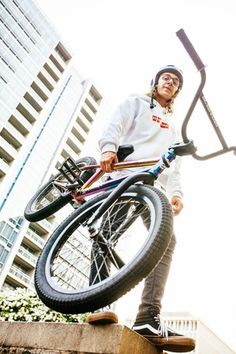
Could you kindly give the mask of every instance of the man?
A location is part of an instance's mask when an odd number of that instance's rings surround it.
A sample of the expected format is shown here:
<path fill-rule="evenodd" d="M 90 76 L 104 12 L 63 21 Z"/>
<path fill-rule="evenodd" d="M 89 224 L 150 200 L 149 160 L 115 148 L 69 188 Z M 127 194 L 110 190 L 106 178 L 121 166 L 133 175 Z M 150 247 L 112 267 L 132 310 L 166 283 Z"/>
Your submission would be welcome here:
<path fill-rule="evenodd" d="M 126 158 L 126 161 L 131 160 L 150 158 L 155 158 L 165 153 L 169 146 L 178 142 L 178 133 L 174 125 L 172 117 L 174 100 L 182 88 L 183 82 L 183 78 L 182 71 L 173 65 L 167 65 L 159 70 L 156 75 L 151 84 L 151 89 L 149 93 L 145 95 L 130 96 L 118 107 L 104 131 L 99 143 L 101 154 L 100 164 L 103 171 L 109 173 L 113 171 L 112 165 L 117 161 L 117 152 L 118 146 L 127 143 L 134 145 L 134 152 Z M 193 350 L 195 346 L 194 340 L 181 335 L 166 327 L 160 316 L 162 299 L 176 242 L 174 233 L 172 238 L 160 262 L 146 278 L 141 300 L 135 322 L 133 326 L 133 330 L 149 339 L 160 349 L 179 352 L 185 352 Z M 167 171 L 161 175 L 157 182 L 156 186 L 166 190 L 174 215 L 178 215 L 181 211 L 183 207 L 182 198 L 183 194 L 180 182 L 180 156 L 175 161 Z M 104 323 L 113 323 L 118 322 L 117 315 L 110 311 L 105 311 L 92 314 L 88 317 L 87 322 L 91 324 Z M 112 172 L 111 179 L 113 174 L 121 173 L 123 172 Z"/>

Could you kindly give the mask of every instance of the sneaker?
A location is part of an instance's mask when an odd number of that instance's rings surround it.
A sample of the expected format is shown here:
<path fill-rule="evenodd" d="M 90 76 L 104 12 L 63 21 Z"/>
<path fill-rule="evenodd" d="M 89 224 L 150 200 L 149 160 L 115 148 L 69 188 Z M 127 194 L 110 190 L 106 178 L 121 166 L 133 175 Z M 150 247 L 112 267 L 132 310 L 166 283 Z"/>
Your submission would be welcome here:
<path fill-rule="evenodd" d="M 161 350 L 165 350 L 173 352 L 188 352 L 194 350 L 195 346 L 195 342 L 193 338 L 186 337 L 180 334 L 175 332 L 170 328 L 165 325 L 159 314 L 155 315 L 150 312 L 143 312 L 138 315 L 132 329 L 139 334 L 143 336 L 150 341 Z"/>
<path fill-rule="evenodd" d="M 118 323 L 118 316 L 113 312 L 108 309 L 110 308 L 102 308 L 104 309 L 99 309 L 99 310 L 92 313 L 86 318 L 86 322 L 92 325 L 98 325 L 113 324 Z"/>

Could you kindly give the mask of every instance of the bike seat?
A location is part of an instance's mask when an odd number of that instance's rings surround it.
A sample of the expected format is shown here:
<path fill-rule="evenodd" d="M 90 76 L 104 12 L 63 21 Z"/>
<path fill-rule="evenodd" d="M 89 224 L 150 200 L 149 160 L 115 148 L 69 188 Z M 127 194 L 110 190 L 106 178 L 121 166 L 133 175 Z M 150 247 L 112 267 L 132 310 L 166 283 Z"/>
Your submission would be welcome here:
<path fill-rule="evenodd" d="M 133 154 L 134 149 L 133 145 L 129 144 L 123 144 L 125 145 L 120 145 L 117 152 L 117 157 L 119 162 L 120 162 L 124 161 L 126 157 L 130 155 L 132 152 Z"/>

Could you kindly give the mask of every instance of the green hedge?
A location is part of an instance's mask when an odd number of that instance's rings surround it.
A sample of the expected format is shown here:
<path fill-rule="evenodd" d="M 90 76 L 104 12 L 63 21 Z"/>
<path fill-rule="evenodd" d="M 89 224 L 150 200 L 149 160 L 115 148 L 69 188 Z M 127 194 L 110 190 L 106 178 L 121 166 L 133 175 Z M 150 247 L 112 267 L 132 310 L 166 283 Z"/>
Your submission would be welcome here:
<path fill-rule="evenodd" d="M 87 314 L 79 315 L 74 315 L 62 314 L 52 310 L 45 306 L 39 298 L 36 293 L 20 288 L 15 289 L 17 290 L 9 290 L 0 292 L 0 321 L 23 321 L 30 322 L 34 321 L 39 322 L 77 322 L 81 323 L 85 322 Z"/>

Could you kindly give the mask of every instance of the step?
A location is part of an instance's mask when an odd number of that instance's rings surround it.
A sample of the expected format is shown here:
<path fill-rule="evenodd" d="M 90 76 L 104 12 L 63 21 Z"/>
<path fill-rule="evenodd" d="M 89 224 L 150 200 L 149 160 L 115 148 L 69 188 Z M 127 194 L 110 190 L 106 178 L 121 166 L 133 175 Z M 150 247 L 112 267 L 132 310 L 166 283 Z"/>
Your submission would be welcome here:
<path fill-rule="evenodd" d="M 98 326 L 94 326 L 87 324 L 48 323 L 32 322 L 0 322 L 0 354 L 78 354 L 144 354 L 165 354 L 161 351 L 157 350 L 157 348 L 144 338 L 136 333 L 126 326 L 118 324 L 113 324 Z"/>

